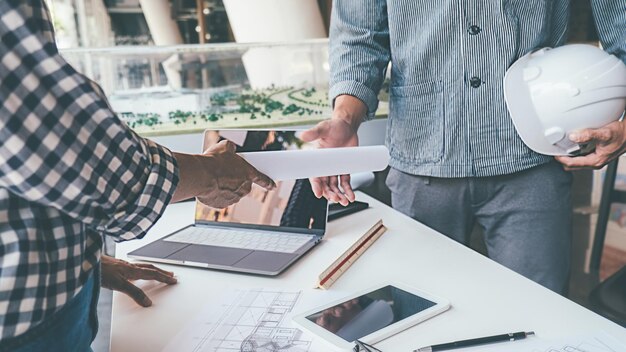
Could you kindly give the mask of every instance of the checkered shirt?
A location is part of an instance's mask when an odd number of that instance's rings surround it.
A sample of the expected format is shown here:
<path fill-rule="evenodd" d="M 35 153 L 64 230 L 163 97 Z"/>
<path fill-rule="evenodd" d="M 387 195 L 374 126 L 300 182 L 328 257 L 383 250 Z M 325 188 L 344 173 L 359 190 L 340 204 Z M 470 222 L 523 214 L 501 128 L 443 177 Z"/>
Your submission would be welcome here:
<path fill-rule="evenodd" d="M 98 86 L 74 70 L 58 53 L 47 8 L 42 0 L 0 0 L 0 339 L 7 339 L 24 333 L 58 311 L 81 290 L 92 269 L 99 264 L 103 235 L 113 236 L 117 241 L 141 238 L 162 213 L 178 182 L 177 166 L 170 151 L 135 134 L 112 112 L 102 91 Z"/>

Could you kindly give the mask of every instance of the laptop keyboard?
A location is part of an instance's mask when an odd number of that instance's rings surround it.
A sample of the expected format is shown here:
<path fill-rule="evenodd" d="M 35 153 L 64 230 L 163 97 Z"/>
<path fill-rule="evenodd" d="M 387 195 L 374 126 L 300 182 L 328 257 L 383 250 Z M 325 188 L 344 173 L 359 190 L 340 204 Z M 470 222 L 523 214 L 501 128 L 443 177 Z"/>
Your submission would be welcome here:
<path fill-rule="evenodd" d="M 190 227 L 171 236 L 167 237 L 164 241 L 214 246 L 267 251 L 286 253 L 293 253 L 309 241 L 316 237 L 312 235 L 277 233 L 250 231 L 243 229 L 228 229 L 197 227 Z"/>

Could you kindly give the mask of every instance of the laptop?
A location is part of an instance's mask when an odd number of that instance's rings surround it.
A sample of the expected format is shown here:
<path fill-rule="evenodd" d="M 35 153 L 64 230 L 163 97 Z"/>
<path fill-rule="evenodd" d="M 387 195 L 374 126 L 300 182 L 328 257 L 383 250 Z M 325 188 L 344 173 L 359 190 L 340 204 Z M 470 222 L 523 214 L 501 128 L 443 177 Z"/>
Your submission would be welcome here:
<path fill-rule="evenodd" d="M 190 225 L 154 242 L 148 244 L 128 254 L 131 258 L 164 263 L 273 276 L 281 273 L 321 241 L 325 233 L 328 214 L 328 204 L 326 200 L 316 198 L 307 179 L 277 182 L 277 187 L 270 192 L 254 184 L 251 193 L 238 202 L 224 209 L 215 209 L 196 201 L 194 224 Z M 207 130 L 204 134 L 204 150 L 224 139 L 232 140 L 237 146 L 237 152 L 255 152 L 301 148 L 308 146 L 296 137 L 296 131 L 261 130 Z"/>

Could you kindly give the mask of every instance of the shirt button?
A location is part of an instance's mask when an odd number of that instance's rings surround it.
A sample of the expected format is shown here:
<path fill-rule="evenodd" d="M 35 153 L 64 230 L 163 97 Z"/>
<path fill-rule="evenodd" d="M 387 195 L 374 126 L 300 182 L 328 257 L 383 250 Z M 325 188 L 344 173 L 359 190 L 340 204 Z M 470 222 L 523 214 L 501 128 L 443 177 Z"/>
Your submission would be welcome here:
<path fill-rule="evenodd" d="M 481 28 L 480 27 L 476 25 L 473 25 L 468 28 L 468 33 L 471 35 L 476 35 L 480 33 L 481 32 Z"/>
<path fill-rule="evenodd" d="M 477 88 L 481 86 L 482 82 L 482 80 L 478 77 L 475 76 L 470 78 L 470 86 L 473 88 Z"/>

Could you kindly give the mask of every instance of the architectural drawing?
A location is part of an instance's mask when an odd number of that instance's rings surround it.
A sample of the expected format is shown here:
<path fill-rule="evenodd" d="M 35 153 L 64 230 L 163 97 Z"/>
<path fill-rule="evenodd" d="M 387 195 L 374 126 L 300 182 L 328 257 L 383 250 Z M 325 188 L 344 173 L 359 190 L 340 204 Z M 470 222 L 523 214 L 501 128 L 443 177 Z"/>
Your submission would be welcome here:
<path fill-rule="evenodd" d="M 557 344 L 553 347 L 545 349 L 537 349 L 532 352 L 619 352 L 624 350 L 618 350 L 598 338 L 590 338 L 583 341 L 579 341 L 575 343 L 568 342 L 570 343 Z"/>
<path fill-rule="evenodd" d="M 216 352 L 313 352 L 311 340 L 300 330 L 291 326 L 290 319 L 291 312 L 301 296 L 301 292 L 290 292 L 259 290 L 235 290 L 224 301 L 206 308 L 199 318 L 173 340 L 165 351 Z"/>

